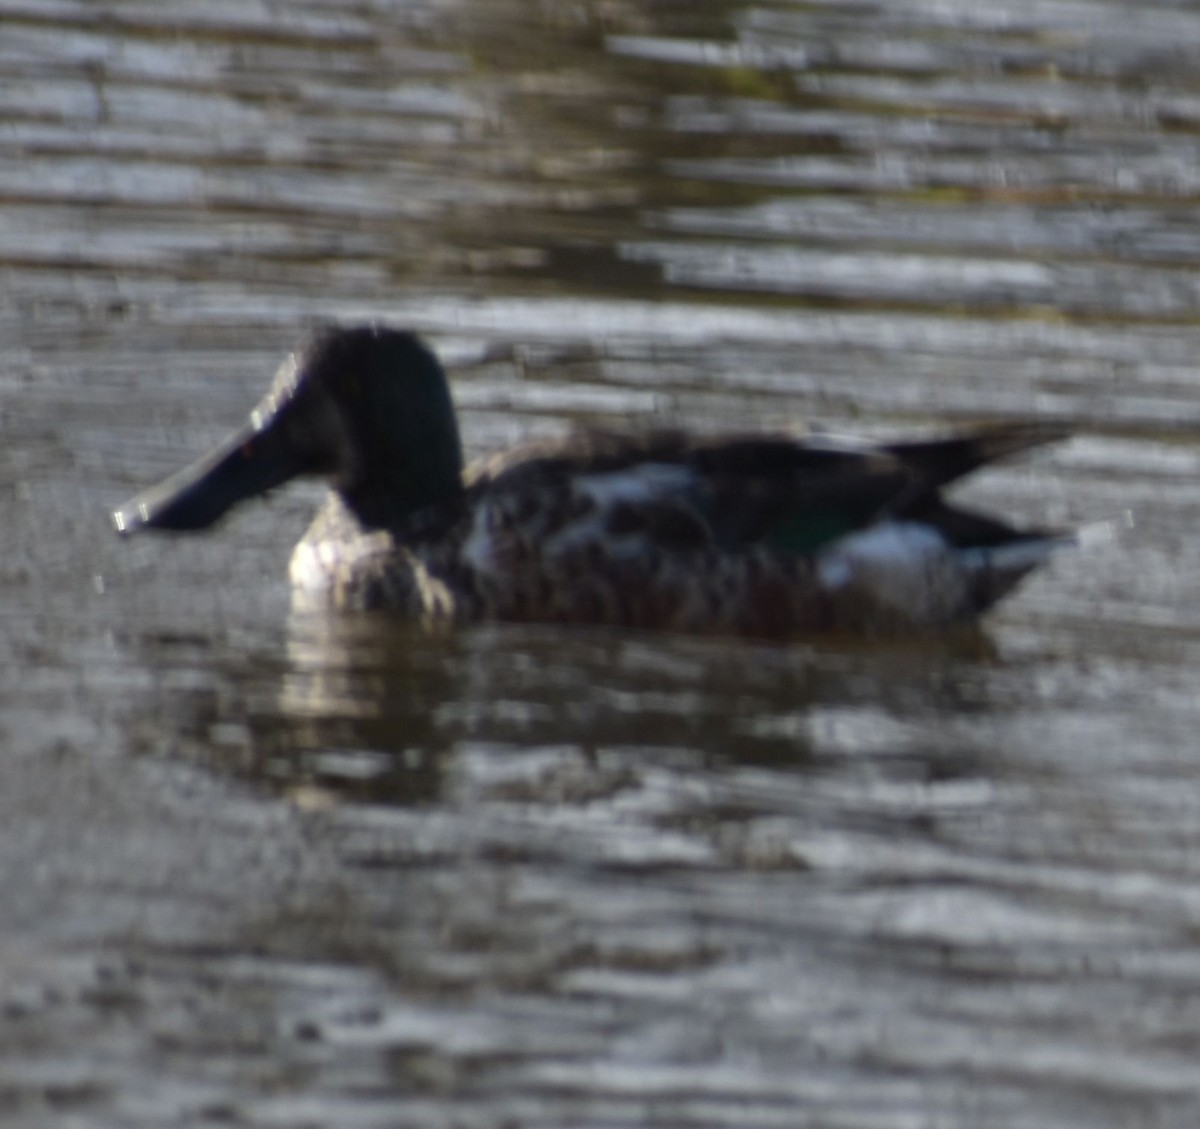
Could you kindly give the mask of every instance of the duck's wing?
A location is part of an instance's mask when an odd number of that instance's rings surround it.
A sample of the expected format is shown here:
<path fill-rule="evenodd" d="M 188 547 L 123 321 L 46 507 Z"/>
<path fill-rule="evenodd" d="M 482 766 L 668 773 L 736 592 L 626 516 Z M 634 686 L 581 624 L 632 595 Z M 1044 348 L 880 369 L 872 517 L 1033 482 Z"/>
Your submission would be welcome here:
<path fill-rule="evenodd" d="M 511 451 L 473 465 L 468 474 L 468 491 L 527 502 L 531 522 L 549 532 L 559 521 L 548 513 L 576 523 L 585 516 L 593 535 L 639 537 L 665 549 L 716 547 L 728 549 L 763 543 L 786 552 L 809 554 L 835 539 L 887 516 L 957 515 L 939 501 L 940 487 L 988 462 L 1060 437 L 1046 428 L 1014 424 L 946 438 L 876 446 L 783 435 L 741 435 L 698 438 L 678 431 L 653 431 L 629 434 L 589 431 Z M 963 531 L 1004 528 L 983 518 L 978 526 L 962 522 Z"/>

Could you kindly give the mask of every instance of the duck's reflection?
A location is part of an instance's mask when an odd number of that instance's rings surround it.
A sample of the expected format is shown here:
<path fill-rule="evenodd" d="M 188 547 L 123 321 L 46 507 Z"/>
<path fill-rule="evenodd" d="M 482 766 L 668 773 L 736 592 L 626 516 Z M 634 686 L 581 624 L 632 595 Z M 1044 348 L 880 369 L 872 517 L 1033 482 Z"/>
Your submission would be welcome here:
<path fill-rule="evenodd" d="M 971 758 L 951 737 L 953 722 L 1005 708 L 988 692 L 998 681 L 988 638 L 979 631 L 906 646 L 772 644 L 601 629 L 490 625 L 464 630 L 429 630 L 390 616 L 294 608 L 284 636 L 261 642 L 266 653 L 227 650 L 225 661 L 214 661 L 211 641 L 200 655 L 194 645 L 158 643 L 153 661 L 180 675 L 160 704 L 191 749 L 187 755 L 306 806 L 347 802 L 410 806 L 444 802 L 453 792 L 457 766 L 559 752 L 576 766 L 601 764 L 637 774 L 654 764 L 721 773 L 731 766 L 760 766 L 792 772 L 818 771 L 832 742 L 867 740 L 863 752 L 906 758 L 917 775 L 943 777 L 971 771 Z M 910 739 L 914 725 L 924 735 L 918 744 Z"/>
<path fill-rule="evenodd" d="M 307 802 L 332 797 L 386 803 L 416 804 L 432 800 L 440 792 L 441 766 L 452 739 L 443 723 L 441 707 L 453 687 L 457 663 L 453 639 L 448 633 L 428 631 L 389 616 L 333 614 L 297 608 L 289 619 L 285 666 L 279 671 L 274 717 L 262 716 L 254 738 L 260 749 L 270 749 L 270 776 L 294 797 Z"/>

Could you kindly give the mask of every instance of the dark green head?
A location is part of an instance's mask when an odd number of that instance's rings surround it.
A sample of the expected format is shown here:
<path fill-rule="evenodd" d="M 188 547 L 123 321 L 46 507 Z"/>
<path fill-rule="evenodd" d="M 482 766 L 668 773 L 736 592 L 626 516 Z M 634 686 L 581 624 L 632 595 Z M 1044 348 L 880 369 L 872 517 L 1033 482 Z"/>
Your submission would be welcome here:
<path fill-rule="evenodd" d="M 208 456 L 127 502 L 112 515 L 120 533 L 141 529 L 196 530 L 207 527 L 240 502 L 301 475 L 325 475 L 366 528 L 393 528 L 414 512 L 452 498 L 461 490 L 462 457 L 454 410 L 444 372 L 432 352 L 412 333 L 375 326 L 326 329 L 286 362 L 246 425 Z"/>

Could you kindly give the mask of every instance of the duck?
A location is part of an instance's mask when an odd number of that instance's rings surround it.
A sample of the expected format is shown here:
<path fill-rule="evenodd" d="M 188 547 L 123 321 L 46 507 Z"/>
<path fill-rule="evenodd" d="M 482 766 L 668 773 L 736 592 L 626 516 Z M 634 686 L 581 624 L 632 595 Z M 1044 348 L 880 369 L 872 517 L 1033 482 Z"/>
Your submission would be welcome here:
<path fill-rule="evenodd" d="M 464 625 L 489 621 L 610 626 L 646 630 L 779 638 L 841 633 L 880 635 L 929 632 L 976 621 L 1073 536 L 1069 531 L 1017 528 L 998 518 L 949 503 L 944 488 L 985 465 L 1065 437 L 1062 429 L 1040 422 L 991 423 L 943 436 L 874 443 L 787 432 L 690 433 L 681 429 L 582 430 L 482 457 L 466 467 L 449 382 L 434 352 L 411 330 L 373 324 L 326 326 L 288 357 L 242 428 L 208 454 L 112 511 L 113 524 L 124 537 L 149 530 L 191 533 L 209 529 L 239 504 L 305 475 L 326 478 L 330 493 L 291 556 L 290 577 L 297 602 L 351 612 L 388 612 L 430 624 Z"/>

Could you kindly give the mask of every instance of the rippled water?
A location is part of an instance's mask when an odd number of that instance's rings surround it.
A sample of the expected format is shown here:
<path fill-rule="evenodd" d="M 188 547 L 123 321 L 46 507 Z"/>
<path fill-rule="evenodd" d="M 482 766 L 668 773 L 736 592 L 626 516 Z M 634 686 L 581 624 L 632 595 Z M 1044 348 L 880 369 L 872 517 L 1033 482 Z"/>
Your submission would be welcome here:
<path fill-rule="evenodd" d="M 1200 798 L 1195 661 L 1200 655 L 1200 396 L 1196 395 L 1200 9 L 1188 3 L 976 0 L 723 4 L 395 0 L 373 3 L 0 0 L 0 499 L 9 536 L 0 575 L 0 1113 L 6 1125 L 489 1126 L 1180 1126 L 1200 1119 Z M 116 541 L 106 511 L 221 437 L 260 393 L 281 356 L 315 321 L 371 317 L 418 328 L 447 358 L 472 454 L 582 421 L 665 420 L 703 426 L 798 422 L 883 435 L 1017 415 L 1071 424 L 1075 440 L 969 483 L 964 496 L 1030 522 L 1124 521 L 1121 538 L 1059 559 L 975 633 L 902 647 L 771 646 L 613 632 L 491 627 L 432 637 L 386 620 L 304 616 L 289 610 L 285 562 L 320 493 L 298 486 L 197 539 Z"/>

